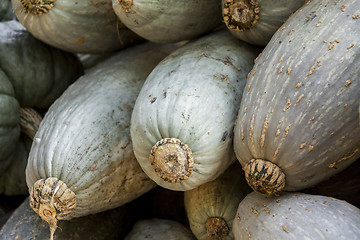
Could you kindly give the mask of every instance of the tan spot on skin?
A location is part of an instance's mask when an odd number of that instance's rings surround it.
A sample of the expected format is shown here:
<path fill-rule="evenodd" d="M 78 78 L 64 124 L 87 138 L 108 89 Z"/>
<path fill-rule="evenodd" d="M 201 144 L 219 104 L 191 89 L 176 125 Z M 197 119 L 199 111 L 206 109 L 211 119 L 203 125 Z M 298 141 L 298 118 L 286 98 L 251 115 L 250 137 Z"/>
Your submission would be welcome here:
<path fill-rule="evenodd" d="M 297 83 L 296 86 L 296 88 L 300 88 L 302 85 L 302 83 Z"/>
<path fill-rule="evenodd" d="M 309 71 L 305 76 L 306 77 L 310 76 L 314 71 L 315 70 L 315 66 L 312 66 Z"/>
<path fill-rule="evenodd" d="M 345 84 L 345 87 L 347 87 L 351 84 L 351 80 L 347 80 Z"/>
<path fill-rule="evenodd" d="M 351 49 L 354 45 L 353 42 L 351 45 L 347 47 L 347 50 Z"/>
<path fill-rule="evenodd" d="M 79 45 L 83 44 L 84 40 L 84 37 L 79 37 L 81 38 L 77 39 L 75 43 L 78 45 Z"/>

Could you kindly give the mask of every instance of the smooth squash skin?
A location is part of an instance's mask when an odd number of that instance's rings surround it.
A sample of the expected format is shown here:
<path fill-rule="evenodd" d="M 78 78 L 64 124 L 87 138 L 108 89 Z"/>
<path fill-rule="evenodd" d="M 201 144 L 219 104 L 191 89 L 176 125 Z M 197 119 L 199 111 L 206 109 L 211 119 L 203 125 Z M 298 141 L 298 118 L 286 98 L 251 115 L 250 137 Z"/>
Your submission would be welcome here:
<path fill-rule="evenodd" d="M 30 152 L 26 172 L 26 179 L 30 194 L 30 205 L 41 218 L 49 223 L 51 232 L 54 233 L 57 221 L 62 219 L 66 220 L 99 212 L 117 207 L 133 200 L 156 186 L 142 170 L 134 156 L 129 126 L 131 113 L 137 96 L 144 81 L 147 76 L 157 63 L 175 49 L 172 45 L 163 46 L 152 44 L 146 44 L 124 50 L 99 64 L 81 77 L 64 92 L 50 107 L 41 123 Z"/>
<path fill-rule="evenodd" d="M 49 107 L 62 92 L 83 73 L 83 68 L 79 60 L 75 55 L 52 47 L 42 42 L 35 38 L 16 20 L 0 22 L 0 193 L 10 195 L 23 194 L 27 193 L 24 173 L 29 149 L 24 146 L 29 144 L 24 142 L 25 137 L 21 136 L 23 113 L 23 109 L 33 108 L 42 109 Z M 27 125 L 31 125 L 32 131 L 36 131 L 36 127 L 31 123 L 27 121 Z"/>
<path fill-rule="evenodd" d="M 214 180 L 204 184 L 194 189 L 184 192 L 184 200 L 186 212 L 189 222 L 190 228 L 198 240 L 206 240 L 210 239 L 223 240 L 229 240 L 234 239 L 232 232 L 232 224 L 236 211 L 241 200 L 246 197 L 246 195 L 252 191 L 246 182 L 245 177 L 239 162 L 234 162 L 224 173 Z"/>
<path fill-rule="evenodd" d="M 147 219 L 140 220 L 134 225 L 132 229 L 124 239 L 125 240 L 141 240 L 145 239 L 154 240 L 160 239 L 175 240 L 194 240 L 196 239 L 189 229 L 184 225 L 176 221 L 172 220 L 155 218 Z"/>
<path fill-rule="evenodd" d="M 304 239 L 359 239 L 360 235 L 360 209 L 344 201 L 325 196 L 300 193 L 284 193 L 277 197 L 270 197 L 254 192 L 247 195 L 239 204 L 233 224 L 233 232 L 235 240 L 248 239 L 260 239 L 273 238 L 281 240 Z"/>
<path fill-rule="evenodd" d="M 257 45 L 264 46 L 268 43 L 273 35 L 279 28 L 287 20 L 289 16 L 303 5 L 305 4 L 305 0 L 222 0 L 222 11 L 224 23 L 229 30 L 235 37 L 248 43 Z"/>
<path fill-rule="evenodd" d="M 273 37 L 257 60 L 250 74 L 240 107 L 234 133 L 234 147 L 237 157 L 244 169 L 249 183 L 256 191 L 271 195 L 282 190 L 296 191 L 307 188 L 325 180 L 344 169 L 360 157 L 360 140 L 359 109 L 360 89 L 359 85 L 360 67 L 360 22 L 359 17 L 360 1 L 350 0 L 343 4 L 333 0 L 313 0 L 293 14 Z"/>
<path fill-rule="evenodd" d="M 59 227 L 61 230 L 55 232 L 54 239 L 57 240 L 100 240 L 123 239 L 131 229 L 133 225 L 138 219 L 137 206 L 138 208 L 140 202 L 136 200 L 120 207 L 99 213 L 70 220 L 59 222 Z M 5 240 L 12 240 L 16 239 L 27 240 L 47 240 L 51 237 L 47 227 L 44 225 L 39 217 L 31 208 L 29 204 L 29 198 L 27 197 L 15 210 L 5 224 L 0 230 L 0 239 Z"/>
<path fill-rule="evenodd" d="M 227 31 L 223 30 L 203 37 L 183 46 L 160 62 L 147 78 L 136 101 L 131 119 L 131 135 L 133 142 L 135 156 L 146 174 L 159 185 L 167 189 L 184 191 L 192 189 L 217 177 L 234 161 L 233 141 L 232 134 L 237 109 L 236 105 L 240 103 L 241 97 L 247 74 L 253 65 L 253 61 L 258 53 L 258 49 L 241 42 L 234 38 Z"/>
<path fill-rule="evenodd" d="M 32 35 L 37 38 L 50 45 L 67 51 L 79 53 L 99 53 L 108 52 L 124 48 L 140 40 L 138 36 L 124 26 L 118 19 L 113 9 L 111 0 L 96 1 L 88 0 L 75 1 L 73 0 L 12 0 L 14 12 L 19 20 Z"/>
<path fill-rule="evenodd" d="M 191 1 L 179 0 L 112 0 L 114 11 L 124 25 L 142 37 L 150 41 L 164 43 L 177 42 L 194 38 L 208 32 L 222 24 L 221 9 L 221 2 L 218 0 L 195 0 Z"/>

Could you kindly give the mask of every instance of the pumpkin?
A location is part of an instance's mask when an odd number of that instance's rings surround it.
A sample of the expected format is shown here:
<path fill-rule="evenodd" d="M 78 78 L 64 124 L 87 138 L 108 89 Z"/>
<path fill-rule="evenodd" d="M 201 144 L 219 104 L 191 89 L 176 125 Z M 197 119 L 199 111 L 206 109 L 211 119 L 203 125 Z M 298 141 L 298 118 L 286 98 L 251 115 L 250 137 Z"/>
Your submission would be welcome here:
<path fill-rule="evenodd" d="M 13 14 L 11 0 L 2 0 L 0 3 L 0 21 L 7 21 L 13 19 Z"/>
<path fill-rule="evenodd" d="M 124 239 L 125 240 L 141 240 L 145 239 L 154 240 L 158 239 L 177 240 L 194 240 L 196 239 L 189 229 L 185 226 L 177 221 L 165 219 L 155 218 L 149 219 L 143 219 L 136 222 L 132 229 Z"/>
<path fill-rule="evenodd" d="M 305 4 L 305 0 L 222 0 L 222 9 L 223 19 L 229 31 L 237 38 L 246 42 L 257 45 L 265 46 L 269 41 L 273 35 L 288 18 L 291 14 Z"/>
<path fill-rule="evenodd" d="M 343 200 L 359 208 L 360 208 L 360 159 L 358 159 L 344 170 L 328 179 L 310 188 L 304 189 L 303 192 L 310 194 L 319 195 L 323 195 L 333 197 L 338 199 Z"/>
<path fill-rule="evenodd" d="M 12 0 L 13 8 L 17 18 L 33 36 L 52 46 L 71 52 L 82 53 L 99 53 L 108 52 L 124 48 L 140 40 L 138 36 L 124 26 L 118 19 L 113 10 L 111 0 L 96 1 L 88 0 L 77 1 L 69 0 L 62 1 L 60 0 Z"/>
<path fill-rule="evenodd" d="M 284 190 L 297 191 L 310 187 L 329 178 L 347 167 L 360 157 L 360 140 L 359 109 L 360 89 L 359 85 L 360 53 L 360 24 L 357 11 L 360 7 L 360 1 L 350 0 L 344 6 L 333 0 L 313 0 L 293 14 L 273 37 L 259 57 L 250 74 L 240 107 L 234 133 L 234 148 L 238 159 L 244 168 L 248 182 L 255 191 L 271 194 Z"/>
<path fill-rule="evenodd" d="M 56 229 L 58 220 L 66 220 L 99 212 L 120 206 L 136 198 L 153 188 L 156 184 L 147 177 L 140 167 L 134 156 L 129 128 L 132 109 L 138 93 L 146 77 L 159 61 L 174 50 L 174 46 L 149 44 L 127 49 L 102 62 L 81 77 L 66 90 L 51 106 L 45 115 L 36 134 L 35 139 L 30 151 L 26 173 L 26 179 L 30 194 L 30 205 L 41 218 L 49 224 L 52 235 Z"/>
<path fill-rule="evenodd" d="M 246 181 L 241 166 L 238 162 L 235 162 L 221 175 L 216 179 L 210 182 L 204 184 L 194 189 L 184 192 L 184 199 L 185 207 L 190 227 L 192 231 L 198 240 L 215 239 L 228 240 L 233 239 L 232 228 L 232 223 L 237 209 L 240 202 L 251 190 Z"/>
<path fill-rule="evenodd" d="M 140 36 L 150 41 L 164 43 L 177 42 L 194 38 L 206 33 L 220 25 L 222 20 L 221 13 L 221 2 L 217 0 L 180 1 L 176 0 L 154 0 L 150 1 L 146 0 L 112 0 L 114 11 L 124 25 Z"/>
<path fill-rule="evenodd" d="M 278 239 L 358 239 L 360 236 L 360 209 L 344 201 L 325 196 L 300 193 L 284 193 L 277 197 L 267 197 L 258 193 L 254 192 L 247 195 L 239 204 L 233 224 L 233 232 L 235 240 L 246 239 L 263 239 L 271 237 Z"/>
<path fill-rule="evenodd" d="M 84 72 L 80 62 L 75 55 L 52 47 L 36 39 L 17 21 L 12 20 L 10 21 L 0 22 L 0 123 L 1 130 L 0 133 L 0 192 L 8 195 L 25 194 L 27 190 L 24 173 L 29 149 L 29 144 L 24 136 L 21 137 L 21 130 L 20 126 L 28 126 L 32 132 L 36 131 L 36 127 L 31 122 L 41 121 L 41 116 L 36 117 L 37 120 L 31 119 L 34 115 L 34 111 L 29 114 L 25 108 L 34 107 L 34 108 L 45 109 L 74 81 Z"/>
<path fill-rule="evenodd" d="M 121 207 L 99 213 L 70 220 L 59 222 L 59 227 L 63 231 L 57 231 L 54 236 L 54 240 L 81 240 L 85 239 L 90 240 L 99 240 L 122 239 L 124 238 L 138 218 L 137 209 L 139 202 L 135 200 Z M 22 240 L 48 240 L 50 236 L 48 229 L 44 226 L 38 216 L 31 208 L 29 204 L 29 198 L 27 197 L 15 210 L 0 231 L 0 239 L 5 240 L 21 239 Z"/>
<path fill-rule="evenodd" d="M 240 103 L 243 88 L 247 74 L 253 65 L 253 61 L 257 53 L 257 49 L 239 41 L 231 36 L 227 31 L 223 30 L 205 36 L 182 46 L 159 63 L 147 78 L 136 101 L 132 115 L 130 129 L 135 155 L 144 172 L 159 185 L 167 189 L 184 191 L 192 189 L 217 177 L 234 161 L 233 141 L 232 134 L 237 109 L 236 105 Z"/>

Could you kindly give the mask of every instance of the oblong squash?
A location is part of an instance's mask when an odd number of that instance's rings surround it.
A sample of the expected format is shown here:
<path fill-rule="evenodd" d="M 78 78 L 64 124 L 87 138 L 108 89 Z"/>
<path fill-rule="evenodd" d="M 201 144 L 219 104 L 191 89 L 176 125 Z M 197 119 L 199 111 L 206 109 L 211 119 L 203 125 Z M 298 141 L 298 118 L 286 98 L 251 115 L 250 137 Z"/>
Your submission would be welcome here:
<path fill-rule="evenodd" d="M 29 148 L 24 147 L 28 144 L 24 136 L 21 136 L 21 127 L 25 108 L 33 107 L 39 109 L 47 109 L 60 95 L 63 91 L 83 73 L 83 68 L 78 58 L 73 54 L 57 49 L 46 44 L 35 38 L 17 21 L 13 20 L 10 21 L 0 22 L 0 193 L 8 195 L 26 194 L 27 190 L 24 172 L 28 155 Z"/>
<path fill-rule="evenodd" d="M 103 211 L 122 205 L 136 198 L 156 186 L 141 169 L 133 153 L 129 127 L 131 114 L 136 97 L 146 77 L 156 64 L 173 50 L 173 46 L 160 46 L 153 44 L 146 44 L 122 51 L 98 65 L 81 77 L 65 91 L 49 109 L 40 125 L 30 152 L 26 172 L 26 179 L 30 194 L 30 203 L 35 212 L 39 214 L 43 220 L 48 222 L 53 233 L 56 228 L 56 221 L 62 219 L 69 219 Z"/>
<path fill-rule="evenodd" d="M 235 240 L 246 239 L 264 239 L 268 238 L 283 239 L 357 239 L 360 237 L 360 209 L 344 201 L 325 196 L 300 193 L 286 193 L 282 194 L 278 197 L 270 197 L 254 192 L 247 195 L 239 204 L 233 224 L 233 232 Z"/>
<path fill-rule="evenodd" d="M 67 51 L 79 53 L 101 53 L 121 49 L 130 45 L 141 39 L 138 36 L 124 26 L 118 19 L 113 9 L 111 0 L 96 1 L 88 0 L 75 1 L 71 0 L 12 0 L 14 12 L 19 20 L 32 35 L 37 38 L 48 44 Z"/>
<path fill-rule="evenodd" d="M 305 4 L 305 0 L 222 0 L 222 11 L 224 22 L 231 33 L 237 38 L 252 44 L 264 46 L 268 43 L 273 35 L 288 18 L 295 11 Z"/>
<path fill-rule="evenodd" d="M 132 229 L 125 238 L 124 240 L 141 240 L 145 239 L 154 240 L 160 239 L 175 240 L 194 240 L 196 239 L 189 229 L 182 224 L 176 221 L 172 220 L 155 218 L 147 219 L 140 220 L 134 225 Z"/>
<path fill-rule="evenodd" d="M 221 240 L 229 240 L 233 239 L 232 228 L 232 224 L 237 209 L 240 202 L 251 190 L 246 181 L 241 165 L 237 162 L 234 162 L 224 173 L 214 180 L 204 184 L 194 189 L 184 192 L 184 200 L 186 212 L 189 222 L 190 228 L 198 240 L 216 239 Z"/>
<path fill-rule="evenodd" d="M 336 1 L 330 0 L 321 1 L 313 0 L 293 14 L 278 32 L 273 37 L 259 57 L 250 74 L 241 104 L 235 129 L 234 146 L 237 158 L 243 166 L 249 183 L 256 191 L 270 194 L 282 190 L 296 191 L 312 186 L 328 178 L 348 166 L 360 157 L 360 126 L 359 121 L 360 77 L 360 21 L 358 17 L 359 1 L 350 0 L 343 6 Z"/>
<path fill-rule="evenodd" d="M 113 6 L 115 12 L 123 24 L 142 37 L 150 41 L 164 43 L 177 42 L 194 38 L 210 31 L 221 24 L 222 19 L 221 14 L 221 4 L 219 0 L 197 0 L 199 1 L 170 0 L 112 0 Z"/>
<path fill-rule="evenodd" d="M 160 186 L 173 190 L 189 190 L 214 179 L 222 173 L 234 160 L 232 132 L 237 110 L 236 105 L 240 103 L 241 97 L 246 76 L 250 70 L 258 50 L 234 38 L 224 29 L 223 31 L 213 33 L 183 46 L 163 60 L 151 73 L 146 80 L 136 101 L 131 119 L 131 135 L 133 142 L 135 156 L 146 174 Z"/>

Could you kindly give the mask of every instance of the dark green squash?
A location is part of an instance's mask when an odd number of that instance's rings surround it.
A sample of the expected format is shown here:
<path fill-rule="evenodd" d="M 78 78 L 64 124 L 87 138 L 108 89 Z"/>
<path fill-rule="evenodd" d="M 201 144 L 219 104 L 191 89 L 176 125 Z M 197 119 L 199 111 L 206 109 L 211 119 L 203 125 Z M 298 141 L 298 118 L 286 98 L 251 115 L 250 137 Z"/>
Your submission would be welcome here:
<path fill-rule="evenodd" d="M 12 7 L 11 0 L 1 0 L 0 3 L 0 21 L 5 21 L 13 19 L 13 12 Z"/>
<path fill-rule="evenodd" d="M 10 195 L 27 193 L 27 190 L 25 182 L 24 167 L 26 163 L 28 152 L 20 135 L 20 108 L 33 107 L 41 109 L 45 109 L 74 81 L 82 74 L 83 70 L 80 62 L 75 55 L 57 49 L 49 46 L 34 38 L 19 22 L 13 20 L 11 21 L 0 22 L 0 193 L 5 193 Z M 15 174 L 18 176 L 10 177 L 14 171 L 23 171 Z M 17 162 L 12 168 L 11 166 L 12 162 Z M 23 179 L 17 179 L 20 174 Z"/>
<path fill-rule="evenodd" d="M 359 16 L 360 0 L 347 0 L 346 4 L 333 0 L 313 0 L 293 14 L 273 37 L 257 60 L 249 76 L 240 107 L 234 133 L 234 148 L 238 159 L 243 166 L 248 181 L 255 191 L 271 194 L 283 190 L 295 191 L 310 187 L 329 178 L 347 167 L 360 157 L 360 129 L 359 118 L 360 80 L 360 21 Z"/>
<path fill-rule="evenodd" d="M 141 217 L 141 213 L 137 209 L 141 202 L 136 200 L 121 207 L 95 214 L 59 223 L 60 230 L 55 233 L 54 240 L 108 240 L 112 240 L 123 239 L 130 230 L 135 222 Z M 48 240 L 50 236 L 47 226 L 43 225 L 42 221 L 34 211 L 29 207 L 29 198 L 26 198 L 23 202 L 12 214 L 0 231 L 0 239 L 5 240 L 21 239 L 22 240 Z"/>

